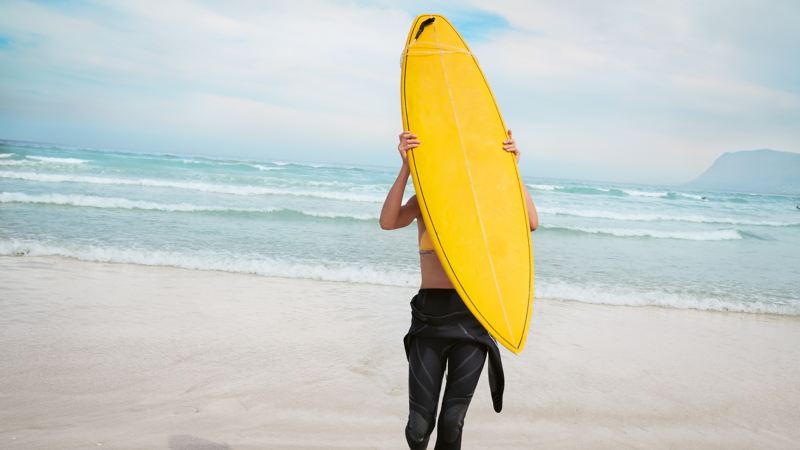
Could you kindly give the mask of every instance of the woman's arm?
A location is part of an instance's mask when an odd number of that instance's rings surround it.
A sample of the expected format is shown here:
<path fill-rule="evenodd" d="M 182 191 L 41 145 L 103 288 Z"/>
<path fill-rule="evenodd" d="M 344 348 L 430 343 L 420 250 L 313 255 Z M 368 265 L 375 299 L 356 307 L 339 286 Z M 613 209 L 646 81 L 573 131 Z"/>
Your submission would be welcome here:
<path fill-rule="evenodd" d="M 419 215 L 419 207 L 417 201 L 416 196 L 412 196 L 405 205 L 401 205 L 404 191 L 410 174 L 406 152 L 411 149 L 416 148 L 419 144 L 417 137 L 408 131 L 405 131 L 399 135 L 400 142 L 398 147 L 402 160 L 402 165 L 399 173 L 385 200 L 381 213 L 379 222 L 382 229 L 386 230 L 390 230 L 407 226 Z"/>
<path fill-rule="evenodd" d="M 415 195 L 408 200 L 405 205 L 401 205 L 404 191 L 410 172 L 409 168 L 407 164 L 403 164 L 396 180 L 389 192 L 383 206 L 380 217 L 380 227 L 385 230 L 390 230 L 404 227 L 410 224 L 418 215 L 419 209 Z"/>
<path fill-rule="evenodd" d="M 533 231 L 537 229 L 539 225 L 538 214 L 534 203 L 526 187 L 523 182 L 522 187 L 526 201 L 531 231 Z M 518 162 L 520 157 L 520 153 L 516 146 L 515 142 L 512 135 L 512 131 L 508 129 L 508 139 L 503 142 L 503 150 L 514 153 L 516 161 Z"/>

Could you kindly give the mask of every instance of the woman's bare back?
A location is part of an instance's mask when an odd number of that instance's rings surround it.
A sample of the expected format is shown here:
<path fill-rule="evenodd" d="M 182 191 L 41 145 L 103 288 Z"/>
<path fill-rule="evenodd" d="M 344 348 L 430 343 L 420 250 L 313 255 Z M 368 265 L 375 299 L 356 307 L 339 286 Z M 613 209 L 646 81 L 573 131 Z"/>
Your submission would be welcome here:
<path fill-rule="evenodd" d="M 421 288 L 445 288 L 454 289 L 453 285 L 447 276 L 438 257 L 434 251 L 424 250 L 420 250 Z M 423 235 L 426 231 L 426 226 L 422 218 L 421 212 L 418 211 L 416 218 L 418 233 L 418 247 Z"/>

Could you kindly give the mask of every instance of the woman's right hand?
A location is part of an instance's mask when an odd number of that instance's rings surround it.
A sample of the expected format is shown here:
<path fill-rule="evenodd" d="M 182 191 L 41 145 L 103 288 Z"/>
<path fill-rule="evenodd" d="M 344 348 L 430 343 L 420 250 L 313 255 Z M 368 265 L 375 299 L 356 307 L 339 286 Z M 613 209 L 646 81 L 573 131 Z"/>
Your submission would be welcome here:
<path fill-rule="evenodd" d="M 407 164 L 407 151 L 411 149 L 415 148 L 419 146 L 420 142 L 415 134 L 413 134 L 409 131 L 403 131 L 399 136 L 398 150 L 400 154 L 403 161 L 403 164 Z"/>

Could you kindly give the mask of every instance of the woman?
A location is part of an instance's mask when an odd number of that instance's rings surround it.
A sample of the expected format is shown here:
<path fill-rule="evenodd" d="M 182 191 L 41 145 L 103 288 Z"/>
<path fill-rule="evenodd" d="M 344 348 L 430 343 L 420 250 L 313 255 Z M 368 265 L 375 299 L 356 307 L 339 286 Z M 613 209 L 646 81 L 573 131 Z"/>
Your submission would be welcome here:
<path fill-rule="evenodd" d="M 436 423 L 439 396 L 446 365 L 448 369 L 447 383 L 438 420 L 436 449 L 460 449 L 464 417 L 477 384 L 488 353 L 490 362 L 489 373 L 494 408 L 498 413 L 502 407 L 503 374 L 497 345 L 482 326 L 472 315 L 461 300 L 443 269 L 427 232 L 416 197 L 412 197 L 402 206 L 403 193 L 410 173 L 406 151 L 419 147 L 421 141 L 409 131 L 404 131 L 399 137 L 398 150 L 402 159 L 402 168 L 384 203 L 380 218 L 381 228 L 387 230 L 402 228 L 417 220 L 421 275 L 421 287 L 411 302 L 412 312 L 412 325 L 404 340 L 409 366 L 409 417 L 405 432 L 409 447 L 413 450 L 427 448 L 427 443 Z M 529 193 L 523 188 L 526 199 L 531 231 L 538 227 L 538 215 Z M 520 153 L 509 129 L 507 140 L 503 142 L 502 149 L 514 154 L 518 162 Z"/>

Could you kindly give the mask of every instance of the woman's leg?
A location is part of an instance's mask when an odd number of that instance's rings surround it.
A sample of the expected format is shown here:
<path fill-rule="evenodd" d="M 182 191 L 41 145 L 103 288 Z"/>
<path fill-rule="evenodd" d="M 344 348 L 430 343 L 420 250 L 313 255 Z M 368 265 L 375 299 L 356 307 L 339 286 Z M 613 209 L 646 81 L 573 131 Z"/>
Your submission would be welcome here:
<path fill-rule="evenodd" d="M 438 421 L 438 429 L 435 450 L 461 449 L 462 430 L 466 413 L 477 384 L 486 359 L 486 349 L 483 344 L 467 342 L 454 345 L 447 354 L 448 368 L 447 383 L 442 402 L 442 408 Z"/>
<path fill-rule="evenodd" d="M 412 450 L 425 449 L 434 427 L 439 397 L 446 360 L 446 341 L 437 339 L 414 337 L 410 345 L 409 354 L 409 418 L 405 432 L 408 445 Z"/>

